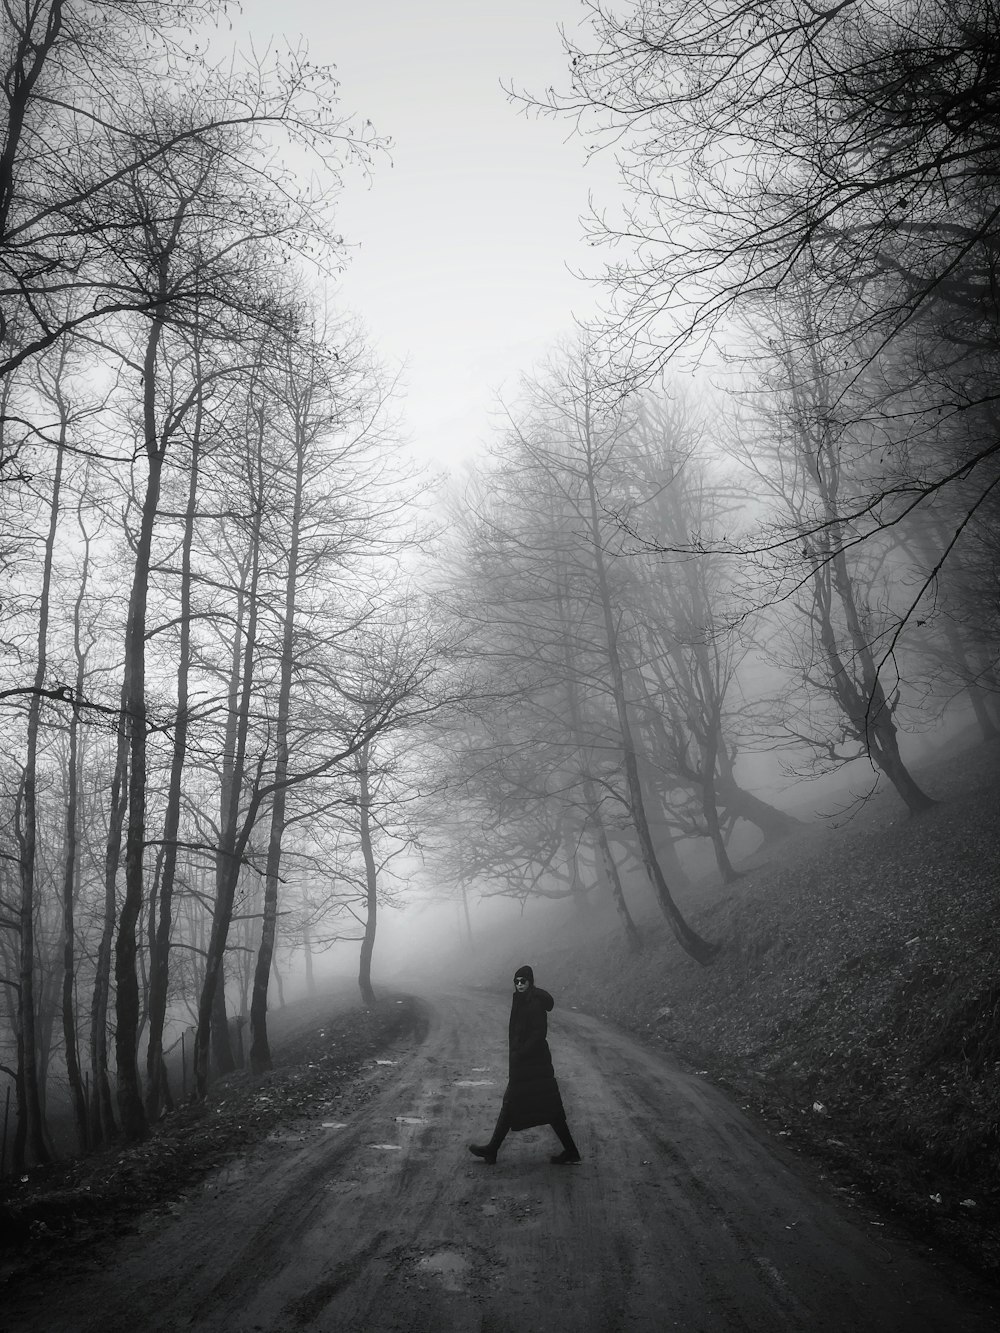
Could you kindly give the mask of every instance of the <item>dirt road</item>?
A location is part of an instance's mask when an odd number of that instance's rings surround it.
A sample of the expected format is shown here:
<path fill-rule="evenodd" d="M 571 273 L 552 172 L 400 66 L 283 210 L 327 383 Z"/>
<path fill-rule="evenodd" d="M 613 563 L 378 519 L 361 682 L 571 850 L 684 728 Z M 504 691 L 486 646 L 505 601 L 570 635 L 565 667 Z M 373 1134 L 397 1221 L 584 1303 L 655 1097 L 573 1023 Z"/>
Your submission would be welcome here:
<path fill-rule="evenodd" d="M 500 997 L 466 994 L 428 1000 L 430 1030 L 424 1042 L 401 1045 L 367 1071 L 357 1113 L 346 1123 L 315 1121 L 283 1130 L 250 1158 L 119 1244 L 104 1266 L 59 1273 L 0 1315 L 5 1333 L 138 1333 L 194 1329 L 227 1333 L 426 1333 L 720 1333 L 731 1330 L 809 1333 L 978 1333 L 1000 1329 L 1000 1304 L 946 1264 L 933 1263 L 865 1214 L 856 1213 L 807 1179 L 781 1146 L 765 1138 L 724 1095 L 599 1022 L 558 1008 L 550 1018 L 550 1041 L 570 1120 L 585 1160 L 578 1168 L 548 1164 L 557 1143 L 547 1128 L 509 1136 L 496 1167 L 481 1165 L 466 1152 L 467 1141 L 488 1138 L 505 1080 L 507 1001 Z"/>

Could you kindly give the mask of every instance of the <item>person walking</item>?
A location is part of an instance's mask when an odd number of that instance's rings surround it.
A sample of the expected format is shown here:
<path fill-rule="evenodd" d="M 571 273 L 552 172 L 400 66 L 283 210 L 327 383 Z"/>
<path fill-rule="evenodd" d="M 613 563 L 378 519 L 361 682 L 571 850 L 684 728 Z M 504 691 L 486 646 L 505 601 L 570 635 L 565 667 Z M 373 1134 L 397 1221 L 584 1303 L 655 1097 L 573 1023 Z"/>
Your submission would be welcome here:
<path fill-rule="evenodd" d="M 549 1159 L 556 1165 L 575 1165 L 581 1162 L 581 1156 L 569 1130 L 547 1040 L 547 1014 L 554 1008 L 554 999 L 547 991 L 535 985 L 532 967 L 526 965 L 519 968 L 514 975 L 514 988 L 509 1025 L 509 1079 L 503 1098 L 501 1110 L 491 1140 L 486 1144 L 469 1144 L 469 1151 L 486 1164 L 495 1164 L 498 1151 L 509 1130 L 519 1131 L 543 1124 L 551 1125 L 562 1146 L 563 1151 Z"/>

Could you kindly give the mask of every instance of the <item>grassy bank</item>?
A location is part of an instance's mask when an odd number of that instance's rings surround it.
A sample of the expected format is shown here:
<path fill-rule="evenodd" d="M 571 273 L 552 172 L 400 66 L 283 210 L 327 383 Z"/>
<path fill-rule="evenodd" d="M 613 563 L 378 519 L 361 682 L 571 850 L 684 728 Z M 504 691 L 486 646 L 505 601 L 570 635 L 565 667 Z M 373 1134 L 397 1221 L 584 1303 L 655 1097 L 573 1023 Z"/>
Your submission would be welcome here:
<path fill-rule="evenodd" d="M 703 969 L 686 957 L 661 921 L 646 921 L 642 953 L 631 955 L 612 925 L 594 937 L 572 926 L 554 946 L 531 949 L 541 982 L 568 1004 L 605 1016 L 728 1087 L 792 1147 L 810 1155 L 841 1189 L 863 1188 L 934 1240 L 1000 1277 L 1000 973 L 997 942 L 1000 899 L 1000 750 L 984 746 L 919 774 L 941 803 L 924 816 L 908 819 L 892 794 L 881 795 L 838 830 L 819 822 L 759 858 L 734 885 L 685 894 L 684 909 L 700 933 L 723 944 L 716 962 Z"/>

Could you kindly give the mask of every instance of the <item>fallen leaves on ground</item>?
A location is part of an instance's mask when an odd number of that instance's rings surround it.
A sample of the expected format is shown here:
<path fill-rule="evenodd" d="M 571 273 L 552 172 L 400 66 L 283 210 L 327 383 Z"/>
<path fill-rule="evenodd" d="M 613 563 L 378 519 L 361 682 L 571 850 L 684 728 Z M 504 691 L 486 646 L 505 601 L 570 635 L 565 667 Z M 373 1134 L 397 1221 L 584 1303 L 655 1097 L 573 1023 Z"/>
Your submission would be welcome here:
<path fill-rule="evenodd" d="M 704 969 L 683 954 L 661 922 L 647 922 L 644 951 L 636 958 L 616 936 L 537 959 L 564 1002 L 606 1015 L 729 1088 L 795 1149 L 809 1152 L 841 1187 L 855 1181 L 926 1234 L 987 1272 L 1000 1275 L 1000 995 L 996 926 L 1000 901 L 1000 752 L 989 744 L 919 772 L 920 780 L 941 802 L 923 815 L 908 818 L 891 790 L 874 798 L 856 819 L 834 829 L 821 821 L 760 854 L 742 877 L 699 909 L 696 892 L 686 895 L 685 909 L 698 932 L 724 945 L 715 962 Z"/>

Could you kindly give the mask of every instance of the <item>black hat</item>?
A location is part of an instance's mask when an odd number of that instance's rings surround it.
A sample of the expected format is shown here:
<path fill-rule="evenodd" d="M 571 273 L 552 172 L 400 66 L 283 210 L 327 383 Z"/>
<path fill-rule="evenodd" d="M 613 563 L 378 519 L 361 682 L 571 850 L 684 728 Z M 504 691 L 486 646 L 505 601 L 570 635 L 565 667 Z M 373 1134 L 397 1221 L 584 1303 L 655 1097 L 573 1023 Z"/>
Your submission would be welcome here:
<path fill-rule="evenodd" d="M 514 975 L 515 982 L 519 978 L 526 978 L 530 986 L 534 984 L 534 980 L 533 971 L 531 967 L 527 965 L 523 965 L 517 969 Z"/>

